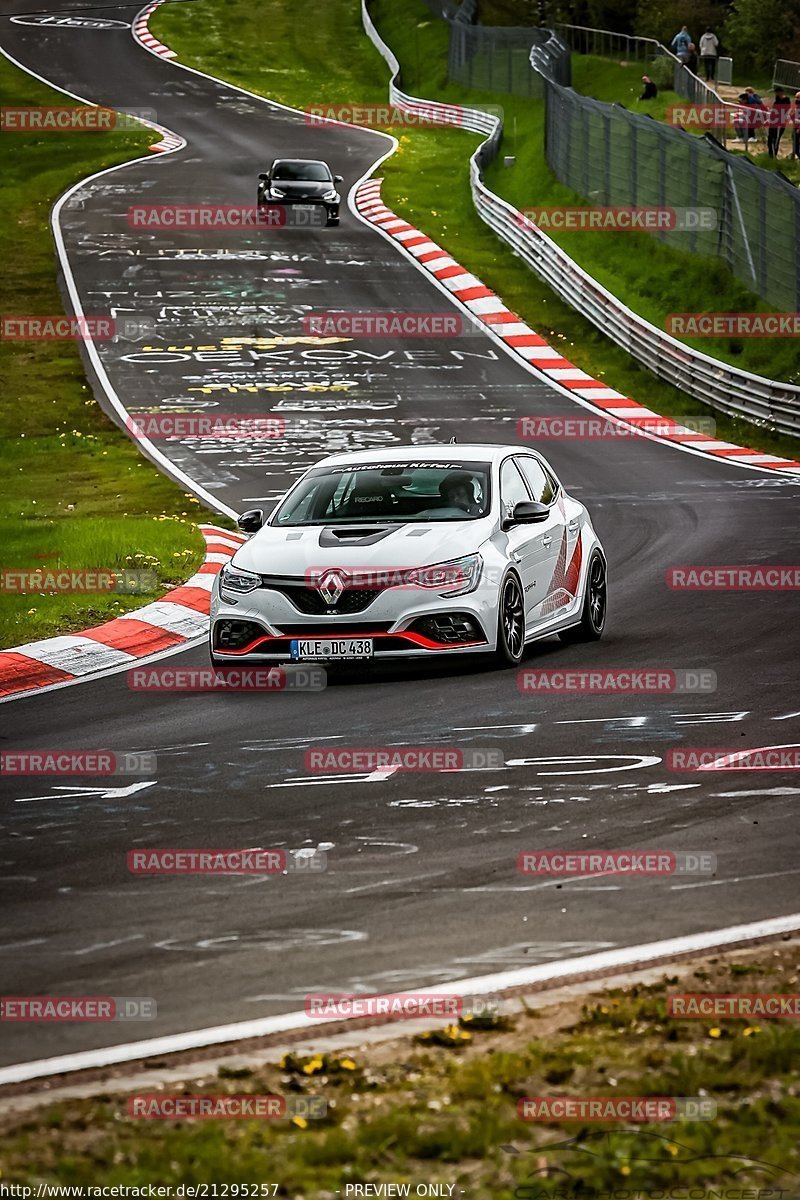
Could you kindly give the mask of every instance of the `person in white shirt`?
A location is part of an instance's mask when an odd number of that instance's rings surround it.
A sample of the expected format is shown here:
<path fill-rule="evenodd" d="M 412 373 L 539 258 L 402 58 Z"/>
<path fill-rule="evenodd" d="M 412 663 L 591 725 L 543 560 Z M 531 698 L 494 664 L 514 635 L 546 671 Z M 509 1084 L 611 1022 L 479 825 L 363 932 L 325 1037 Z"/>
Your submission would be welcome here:
<path fill-rule="evenodd" d="M 707 29 L 701 37 L 699 49 L 706 81 L 713 82 L 716 77 L 716 68 L 719 49 L 719 41 L 711 29 Z"/>

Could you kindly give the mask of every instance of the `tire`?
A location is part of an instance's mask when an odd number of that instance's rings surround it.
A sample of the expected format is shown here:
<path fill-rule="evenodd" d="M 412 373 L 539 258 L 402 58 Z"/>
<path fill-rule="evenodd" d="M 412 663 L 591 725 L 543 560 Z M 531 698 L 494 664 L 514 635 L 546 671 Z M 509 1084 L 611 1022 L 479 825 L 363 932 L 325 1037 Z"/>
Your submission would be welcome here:
<path fill-rule="evenodd" d="M 497 643 L 493 658 L 497 666 L 508 668 L 517 667 L 521 663 L 525 647 L 525 613 L 524 600 L 521 583 L 517 575 L 510 571 L 504 579 L 500 589 L 498 609 Z"/>
<path fill-rule="evenodd" d="M 596 549 L 591 555 L 587 572 L 586 588 L 580 621 L 577 625 L 558 633 L 561 641 L 568 644 L 595 641 L 601 638 L 604 630 L 607 610 L 607 573 L 605 559 Z"/>

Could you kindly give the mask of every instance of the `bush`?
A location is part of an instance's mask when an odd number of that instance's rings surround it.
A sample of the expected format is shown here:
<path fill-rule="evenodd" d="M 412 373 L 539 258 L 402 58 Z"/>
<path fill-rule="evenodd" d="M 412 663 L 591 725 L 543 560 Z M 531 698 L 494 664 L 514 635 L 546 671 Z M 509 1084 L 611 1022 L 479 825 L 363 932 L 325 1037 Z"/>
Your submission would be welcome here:
<path fill-rule="evenodd" d="M 655 83 L 660 90 L 672 90 L 674 82 L 674 66 L 672 60 L 666 56 L 660 55 L 652 61 L 649 70 L 650 77 Z"/>

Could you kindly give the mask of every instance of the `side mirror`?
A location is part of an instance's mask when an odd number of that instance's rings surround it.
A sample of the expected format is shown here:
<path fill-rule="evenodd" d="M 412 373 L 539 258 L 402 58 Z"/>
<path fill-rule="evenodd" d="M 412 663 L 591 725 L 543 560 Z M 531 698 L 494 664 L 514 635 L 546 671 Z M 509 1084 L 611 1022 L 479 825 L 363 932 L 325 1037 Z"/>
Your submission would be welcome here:
<path fill-rule="evenodd" d="M 269 179 L 269 174 L 264 172 L 258 174 L 258 178 L 260 182 L 267 182 Z"/>
<path fill-rule="evenodd" d="M 501 522 L 504 530 L 520 524 L 538 523 L 548 519 L 550 512 L 550 507 L 534 501 L 521 501 L 515 505 L 512 516 Z"/>
<path fill-rule="evenodd" d="M 246 510 L 237 519 L 237 524 L 240 530 L 245 533 L 255 533 L 264 525 L 264 512 L 260 509 Z"/>
<path fill-rule="evenodd" d="M 339 184 L 343 182 L 343 176 L 339 175 L 334 175 L 333 179 L 335 184 Z"/>

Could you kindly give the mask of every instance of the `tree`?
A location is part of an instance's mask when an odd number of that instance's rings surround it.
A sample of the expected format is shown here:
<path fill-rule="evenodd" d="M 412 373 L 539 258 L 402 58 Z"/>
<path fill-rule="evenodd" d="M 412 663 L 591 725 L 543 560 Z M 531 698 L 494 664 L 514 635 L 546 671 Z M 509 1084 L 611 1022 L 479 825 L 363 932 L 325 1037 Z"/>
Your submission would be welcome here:
<path fill-rule="evenodd" d="M 668 47 L 673 37 L 685 22 L 697 45 L 704 30 L 711 27 L 721 39 L 720 31 L 728 11 L 728 5 L 722 0 L 696 0 L 692 3 L 678 4 L 671 8 L 659 0 L 638 0 L 635 22 L 635 31 L 638 36 L 654 38 Z"/>
<path fill-rule="evenodd" d="M 610 30 L 631 35 L 634 31 L 634 22 L 636 10 L 636 0 L 588 0 L 587 6 L 588 12 L 588 23 L 591 27 Z"/>
<path fill-rule="evenodd" d="M 725 26 L 725 41 L 736 62 L 737 77 L 741 67 L 750 68 L 765 73 L 771 73 L 775 59 L 800 60 L 800 0 L 736 0 Z"/>

